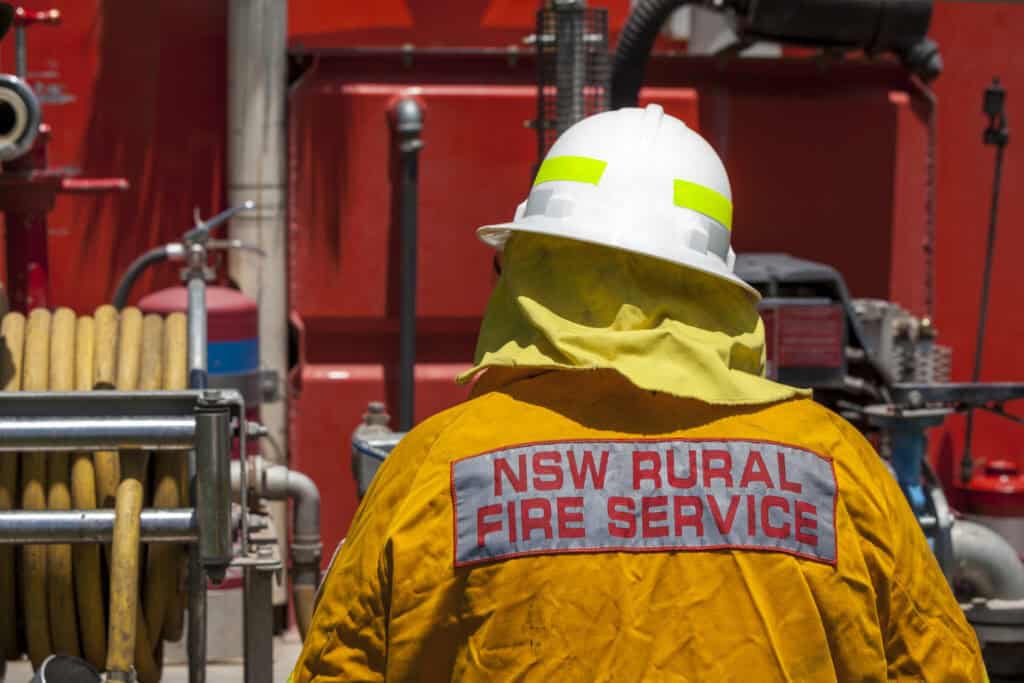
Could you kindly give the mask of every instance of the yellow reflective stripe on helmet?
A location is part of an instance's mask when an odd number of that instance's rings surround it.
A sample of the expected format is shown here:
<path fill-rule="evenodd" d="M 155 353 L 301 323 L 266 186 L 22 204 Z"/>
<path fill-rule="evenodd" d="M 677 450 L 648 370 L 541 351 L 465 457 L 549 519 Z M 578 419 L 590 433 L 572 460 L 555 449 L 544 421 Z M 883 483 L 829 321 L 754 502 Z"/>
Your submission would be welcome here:
<path fill-rule="evenodd" d="M 674 179 L 674 204 L 679 207 L 690 209 L 703 214 L 717 221 L 731 231 L 733 209 L 732 202 L 724 196 L 711 189 L 695 183 L 679 179 Z"/>
<path fill-rule="evenodd" d="M 551 181 L 572 181 L 597 185 L 600 180 L 607 165 L 606 161 L 586 157 L 574 156 L 559 156 L 545 159 L 538 171 L 534 184 L 535 185 Z"/>

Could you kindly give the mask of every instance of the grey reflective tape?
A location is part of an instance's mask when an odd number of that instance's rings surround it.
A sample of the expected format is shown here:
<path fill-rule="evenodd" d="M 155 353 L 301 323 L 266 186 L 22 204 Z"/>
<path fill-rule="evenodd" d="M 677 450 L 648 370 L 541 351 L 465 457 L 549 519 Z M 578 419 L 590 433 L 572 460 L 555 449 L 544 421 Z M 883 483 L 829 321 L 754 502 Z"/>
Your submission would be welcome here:
<path fill-rule="evenodd" d="M 455 567 L 527 555 L 592 552 L 635 552 L 733 549 L 781 552 L 833 565 L 837 556 L 835 511 L 837 488 L 833 463 L 829 458 L 795 446 L 771 442 L 738 440 L 634 440 L 626 441 L 571 441 L 520 445 L 463 458 L 451 463 Z"/>

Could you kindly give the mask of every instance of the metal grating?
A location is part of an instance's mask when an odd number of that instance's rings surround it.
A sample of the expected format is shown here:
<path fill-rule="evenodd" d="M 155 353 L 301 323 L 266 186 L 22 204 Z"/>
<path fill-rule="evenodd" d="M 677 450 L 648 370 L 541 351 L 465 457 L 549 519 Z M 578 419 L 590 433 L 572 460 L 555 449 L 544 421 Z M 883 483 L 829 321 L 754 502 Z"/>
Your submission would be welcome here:
<path fill-rule="evenodd" d="M 561 132 L 585 117 L 608 109 L 610 68 L 609 62 L 607 10 L 598 8 L 587 8 L 585 0 L 547 0 L 537 14 L 537 30 L 534 38 L 537 56 L 538 96 L 538 114 L 534 122 L 538 143 L 538 164 Z"/>

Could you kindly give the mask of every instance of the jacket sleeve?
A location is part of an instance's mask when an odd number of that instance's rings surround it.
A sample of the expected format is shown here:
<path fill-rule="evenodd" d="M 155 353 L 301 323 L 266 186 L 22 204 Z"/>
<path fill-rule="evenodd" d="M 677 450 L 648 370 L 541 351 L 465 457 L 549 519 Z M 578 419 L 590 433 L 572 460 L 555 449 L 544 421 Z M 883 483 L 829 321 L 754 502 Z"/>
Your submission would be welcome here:
<path fill-rule="evenodd" d="M 438 435 L 457 415 L 459 408 L 454 408 L 425 421 L 405 437 L 380 467 L 355 516 L 347 536 L 336 553 L 324 581 L 311 625 L 291 679 L 292 683 L 376 682 L 385 680 L 387 656 L 387 629 L 391 575 L 388 547 L 388 529 L 394 514 L 405 498 L 420 466 Z"/>
<path fill-rule="evenodd" d="M 856 451 L 858 488 L 867 489 L 858 510 L 852 514 L 861 536 L 861 545 L 875 584 L 877 608 L 885 647 L 889 680 L 979 683 L 987 679 L 976 635 L 966 620 L 911 509 L 895 479 L 869 443 L 849 424 L 835 416 L 836 423 L 847 445 Z"/>

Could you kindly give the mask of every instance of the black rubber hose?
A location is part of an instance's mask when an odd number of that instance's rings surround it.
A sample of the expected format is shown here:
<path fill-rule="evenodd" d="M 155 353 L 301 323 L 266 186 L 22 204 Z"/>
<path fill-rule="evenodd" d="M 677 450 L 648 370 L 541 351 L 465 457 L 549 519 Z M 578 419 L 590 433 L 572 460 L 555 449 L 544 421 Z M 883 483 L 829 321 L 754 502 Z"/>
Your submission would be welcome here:
<path fill-rule="evenodd" d="M 640 0 L 630 13 L 617 45 L 611 83 L 611 109 L 637 106 L 639 90 L 643 82 L 646 64 L 660 28 L 674 10 L 689 3 L 693 0 Z"/>
<path fill-rule="evenodd" d="M 132 262 L 120 280 L 113 298 L 113 306 L 119 310 L 123 309 L 134 285 L 139 276 L 151 265 L 166 260 L 168 256 L 167 246 L 160 246 L 143 253 Z"/>

